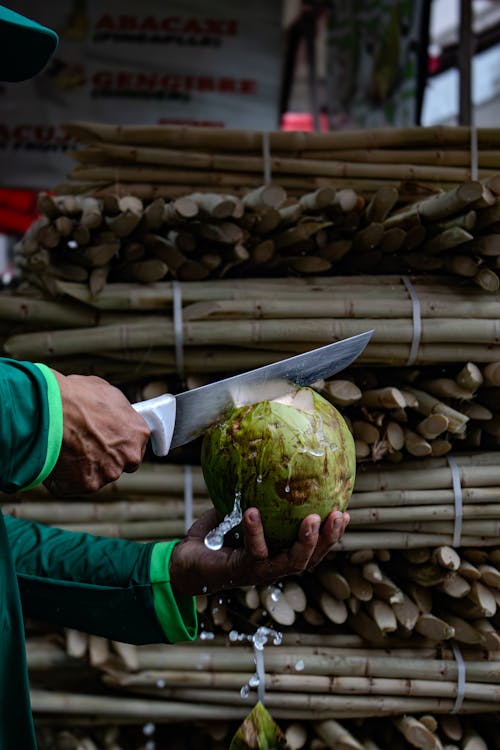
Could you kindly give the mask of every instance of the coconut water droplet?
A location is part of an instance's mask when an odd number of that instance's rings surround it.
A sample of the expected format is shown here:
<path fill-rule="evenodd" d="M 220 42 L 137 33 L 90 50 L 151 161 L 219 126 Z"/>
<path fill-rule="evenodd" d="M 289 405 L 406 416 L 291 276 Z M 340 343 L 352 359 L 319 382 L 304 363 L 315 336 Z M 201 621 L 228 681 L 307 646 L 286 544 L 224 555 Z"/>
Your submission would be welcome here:
<path fill-rule="evenodd" d="M 285 492 L 288 493 L 290 492 L 290 486 L 287 482 L 287 485 L 285 487 Z"/>
<path fill-rule="evenodd" d="M 200 633 L 200 640 L 212 640 L 215 638 L 215 634 L 212 632 L 204 631 Z"/>
<path fill-rule="evenodd" d="M 143 727 L 143 734 L 146 736 L 150 736 L 154 734 L 156 728 L 154 723 L 151 722 L 147 722 Z"/>
<path fill-rule="evenodd" d="M 262 483 L 263 479 L 262 474 L 259 474 L 256 479 L 257 484 L 258 483 Z"/>
<path fill-rule="evenodd" d="M 295 670 L 297 671 L 301 671 L 305 669 L 304 661 L 301 659 L 297 661 L 295 665 Z"/>
<path fill-rule="evenodd" d="M 250 679 L 248 684 L 249 684 L 250 687 L 258 687 L 260 684 L 260 680 L 257 674 L 254 674 Z"/>
<path fill-rule="evenodd" d="M 241 499 L 241 491 L 238 490 L 235 494 L 235 501 L 232 511 L 224 517 L 223 521 L 214 529 L 207 534 L 204 540 L 205 546 L 209 549 L 216 551 L 222 548 L 224 541 L 224 537 L 227 533 L 240 524 L 242 520 Z"/>
<path fill-rule="evenodd" d="M 278 588 L 274 588 L 271 592 L 270 596 L 272 601 L 274 602 L 278 602 L 279 601 L 281 596 L 281 592 Z"/>
<path fill-rule="evenodd" d="M 163 689 L 166 685 L 166 681 L 163 679 L 158 679 L 156 683 L 156 686 L 161 689 L 162 687 Z"/>
<path fill-rule="evenodd" d="M 247 699 L 250 693 L 250 688 L 248 684 L 245 684 L 240 690 L 240 695 L 243 700 Z"/>

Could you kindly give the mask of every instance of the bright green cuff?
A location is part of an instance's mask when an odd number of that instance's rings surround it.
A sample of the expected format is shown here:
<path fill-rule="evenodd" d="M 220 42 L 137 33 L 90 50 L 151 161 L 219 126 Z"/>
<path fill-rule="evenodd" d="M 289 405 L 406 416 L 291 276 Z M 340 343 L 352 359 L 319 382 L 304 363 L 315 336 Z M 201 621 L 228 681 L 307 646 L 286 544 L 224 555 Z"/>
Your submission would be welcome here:
<path fill-rule="evenodd" d="M 45 379 L 47 387 L 47 394 L 49 414 L 49 422 L 46 455 L 44 465 L 36 478 L 27 486 L 22 489 L 26 490 L 43 482 L 52 471 L 58 459 L 61 449 L 63 433 L 63 416 L 62 401 L 59 386 L 56 377 L 50 368 L 43 364 L 39 363 L 35 363 L 36 367 L 40 370 Z"/>
<path fill-rule="evenodd" d="M 168 542 L 160 542 L 154 545 L 151 556 L 150 571 L 150 579 L 153 592 L 153 598 L 155 611 L 166 637 L 171 644 L 182 641 L 192 641 L 197 637 L 198 626 L 195 597 L 189 596 L 181 596 L 176 598 L 172 590 L 170 582 L 170 559 L 174 548 L 179 540 L 175 540 Z"/>

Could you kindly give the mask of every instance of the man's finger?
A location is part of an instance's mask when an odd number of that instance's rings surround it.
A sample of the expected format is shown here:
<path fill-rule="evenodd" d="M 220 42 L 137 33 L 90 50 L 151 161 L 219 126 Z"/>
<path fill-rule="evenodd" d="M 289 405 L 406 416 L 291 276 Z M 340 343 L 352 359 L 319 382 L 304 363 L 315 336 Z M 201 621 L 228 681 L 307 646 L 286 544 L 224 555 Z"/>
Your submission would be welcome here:
<path fill-rule="evenodd" d="M 338 511 L 333 511 L 328 515 L 323 524 L 318 540 L 317 546 L 311 559 L 310 565 L 314 566 L 318 564 L 328 552 L 342 537 L 349 521 L 349 514 Z"/>
<path fill-rule="evenodd" d="M 205 512 L 191 527 L 189 531 L 189 535 L 204 539 L 207 534 L 218 526 L 220 520 L 216 510 L 213 508 Z"/>
<path fill-rule="evenodd" d="M 259 512 L 257 508 L 248 508 L 245 512 L 243 517 L 244 537 L 245 551 L 252 557 L 258 560 L 263 560 L 267 558 L 269 553 Z"/>
<path fill-rule="evenodd" d="M 289 564 L 292 570 L 296 572 L 300 572 L 307 568 L 316 549 L 318 542 L 321 519 L 319 515 L 315 514 L 311 514 L 304 519 L 300 525 L 297 539 L 290 549 L 288 556 Z"/>

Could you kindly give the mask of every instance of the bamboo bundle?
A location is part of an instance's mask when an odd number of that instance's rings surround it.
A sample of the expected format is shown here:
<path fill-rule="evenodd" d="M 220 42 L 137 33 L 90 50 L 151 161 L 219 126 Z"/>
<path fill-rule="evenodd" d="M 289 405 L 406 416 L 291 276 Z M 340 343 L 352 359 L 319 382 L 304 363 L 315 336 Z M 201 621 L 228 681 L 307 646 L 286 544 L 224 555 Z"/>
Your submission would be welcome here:
<path fill-rule="evenodd" d="M 339 544 L 342 550 L 411 548 L 452 544 L 455 525 L 456 501 L 453 485 L 453 475 L 446 458 L 430 458 L 385 465 L 381 468 L 369 463 L 359 465 L 354 490 L 349 506 L 351 521 L 348 532 Z M 88 499 L 64 503 L 51 497 L 43 487 L 35 488 L 17 497 L 3 496 L 1 504 L 3 511 L 17 516 L 76 530 L 135 539 L 173 538 L 184 532 L 186 508 L 184 501 L 185 469 L 182 465 L 145 462 L 136 473 L 122 477 Z M 500 516 L 500 468 L 498 464 L 498 452 L 482 453 L 455 455 L 462 491 L 461 546 L 496 546 Z M 195 519 L 211 505 L 199 466 L 189 466 L 193 490 L 192 514 Z"/>
<path fill-rule="evenodd" d="M 195 281 L 209 278 L 324 274 L 438 272 L 470 280 L 488 292 L 498 291 L 496 231 L 500 197 L 480 182 L 464 181 L 452 189 L 411 203 L 401 210 L 401 194 L 395 187 L 380 186 L 369 199 L 352 187 L 344 188 L 335 182 L 289 198 L 282 184 L 258 185 L 241 197 L 227 192 L 188 192 L 173 200 L 139 198 L 131 185 L 128 194 L 102 197 L 39 194 L 41 217 L 34 222 L 18 245 L 17 263 L 26 279 L 51 291 L 58 279 L 86 283 L 95 296 L 110 282 L 135 281 L 149 284 L 164 279 Z"/>
<path fill-rule="evenodd" d="M 378 716 L 409 712 L 448 713 L 453 707 L 457 693 L 458 667 L 450 651 L 440 656 L 437 651 L 412 649 L 384 651 L 328 647 L 316 648 L 281 645 L 265 648 L 265 700 L 268 708 L 277 719 L 323 719 Z M 111 665 L 101 665 L 104 683 L 134 697 L 100 696 L 102 703 L 83 693 L 66 694 L 65 699 L 55 690 L 52 694 L 33 686 L 32 697 L 35 712 L 48 713 L 58 711 L 63 704 L 68 714 L 83 715 L 90 713 L 95 704 L 95 714 L 124 719 L 147 715 L 151 720 L 214 719 L 239 718 L 256 699 L 256 693 L 239 690 L 246 685 L 252 688 L 251 678 L 255 668 L 253 646 L 235 642 L 231 647 L 211 645 L 209 650 L 202 644 L 177 645 L 175 649 L 159 647 L 137 647 L 138 669 L 132 673 Z M 489 713 L 497 710 L 496 692 L 500 690 L 498 663 L 491 657 L 485 661 L 483 652 L 472 649 L 463 652 L 467 675 L 460 713 Z M 43 675 L 47 665 L 68 665 L 68 657 L 53 644 L 33 639 L 28 642 L 28 662 L 34 686 Z"/>
<path fill-rule="evenodd" d="M 471 173 L 471 134 L 468 128 L 420 127 L 349 131 L 329 133 L 273 132 L 266 134 L 270 155 L 267 167 L 284 179 L 306 177 L 319 179 L 326 174 L 341 177 L 345 175 L 367 181 L 375 177 L 380 181 L 420 180 L 426 187 L 433 183 L 452 182 Z M 161 185 L 174 187 L 179 181 L 186 183 L 190 177 L 208 181 L 210 171 L 218 181 L 226 181 L 235 187 L 247 187 L 253 174 L 264 175 L 264 134 L 259 132 L 192 128 L 156 126 L 147 127 L 133 126 L 118 127 L 85 122 L 64 124 L 65 131 L 88 146 L 74 154 L 81 169 L 72 178 L 106 185 L 117 180 L 116 175 L 102 170 L 108 165 L 135 166 L 129 177 L 139 182 L 142 169 L 155 167 L 167 174 L 157 177 Z M 498 131 L 494 129 L 477 129 L 478 163 L 480 174 L 491 172 L 499 165 L 498 148 Z M 178 170 L 188 171 L 188 178 L 177 177 Z M 127 179 L 120 174 L 120 181 Z"/>
<path fill-rule="evenodd" d="M 305 283 L 287 285 L 273 280 L 256 280 L 248 284 L 245 300 L 224 299 L 224 295 L 238 294 L 231 280 L 217 281 L 213 290 L 209 281 L 187 286 L 186 295 L 212 298 L 210 302 L 186 302 L 181 313 L 186 371 L 203 371 L 203 359 L 211 361 L 210 371 L 222 371 L 238 360 L 240 353 L 247 353 L 242 367 L 251 366 L 252 358 L 260 364 L 271 361 L 371 329 L 374 336 L 359 361 L 364 363 L 402 365 L 407 363 L 416 334 L 413 305 L 403 279 L 392 276 L 323 278 L 317 286 Z M 164 371 L 175 371 L 175 345 L 177 337 L 167 285 L 159 285 L 149 294 L 137 289 L 138 310 L 122 311 L 135 297 L 136 286 L 122 288 L 102 299 L 105 306 L 115 305 L 116 309 L 97 314 L 91 310 L 81 313 L 81 302 L 94 302 L 81 287 L 66 284 L 59 288 L 66 293 L 50 306 L 50 315 L 63 314 L 66 305 L 79 316 L 78 336 L 66 328 L 55 328 L 47 313 L 48 327 L 42 330 L 36 307 L 30 312 L 30 298 L 11 293 L 3 294 L 4 316 L 17 324 L 2 346 L 6 355 L 18 358 L 33 357 L 61 364 L 65 357 L 82 357 L 90 354 L 123 362 L 136 364 L 136 378 L 148 374 L 148 367 L 152 365 L 154 375 L 163 365 Z M 421 302 L 421 331 L 416 363 L 468 362 L 496 362 L 498 356 L 494 345 L 498 335 L 498 294 L 490 295 L 482 305 L 475 291 L 457 284 L 444 285 L 434 278 L 414 277 L 412 285 Z M 147 305 L 167 306 L 168 313 L 153 314 Z M 31 326 L 32 314 L 38 322 Z"/>

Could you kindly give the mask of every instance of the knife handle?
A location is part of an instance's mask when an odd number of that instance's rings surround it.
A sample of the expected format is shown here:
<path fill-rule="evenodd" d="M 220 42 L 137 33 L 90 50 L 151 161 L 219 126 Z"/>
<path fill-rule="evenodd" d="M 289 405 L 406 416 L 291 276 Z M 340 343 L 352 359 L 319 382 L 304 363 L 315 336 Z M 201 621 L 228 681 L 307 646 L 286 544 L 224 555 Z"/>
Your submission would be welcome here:
<path fill-rule="evenodd" d="M 174 430 L 176 411 L 176 404 L 175 397 L 170 394 L 164 394 L 154 398 L 132 404 L 132 406 L 144 419 L 150 429 L 151 434 L 150 436 L 153 452 L 159 456 L 164 456 L 168 454 Z"/>

